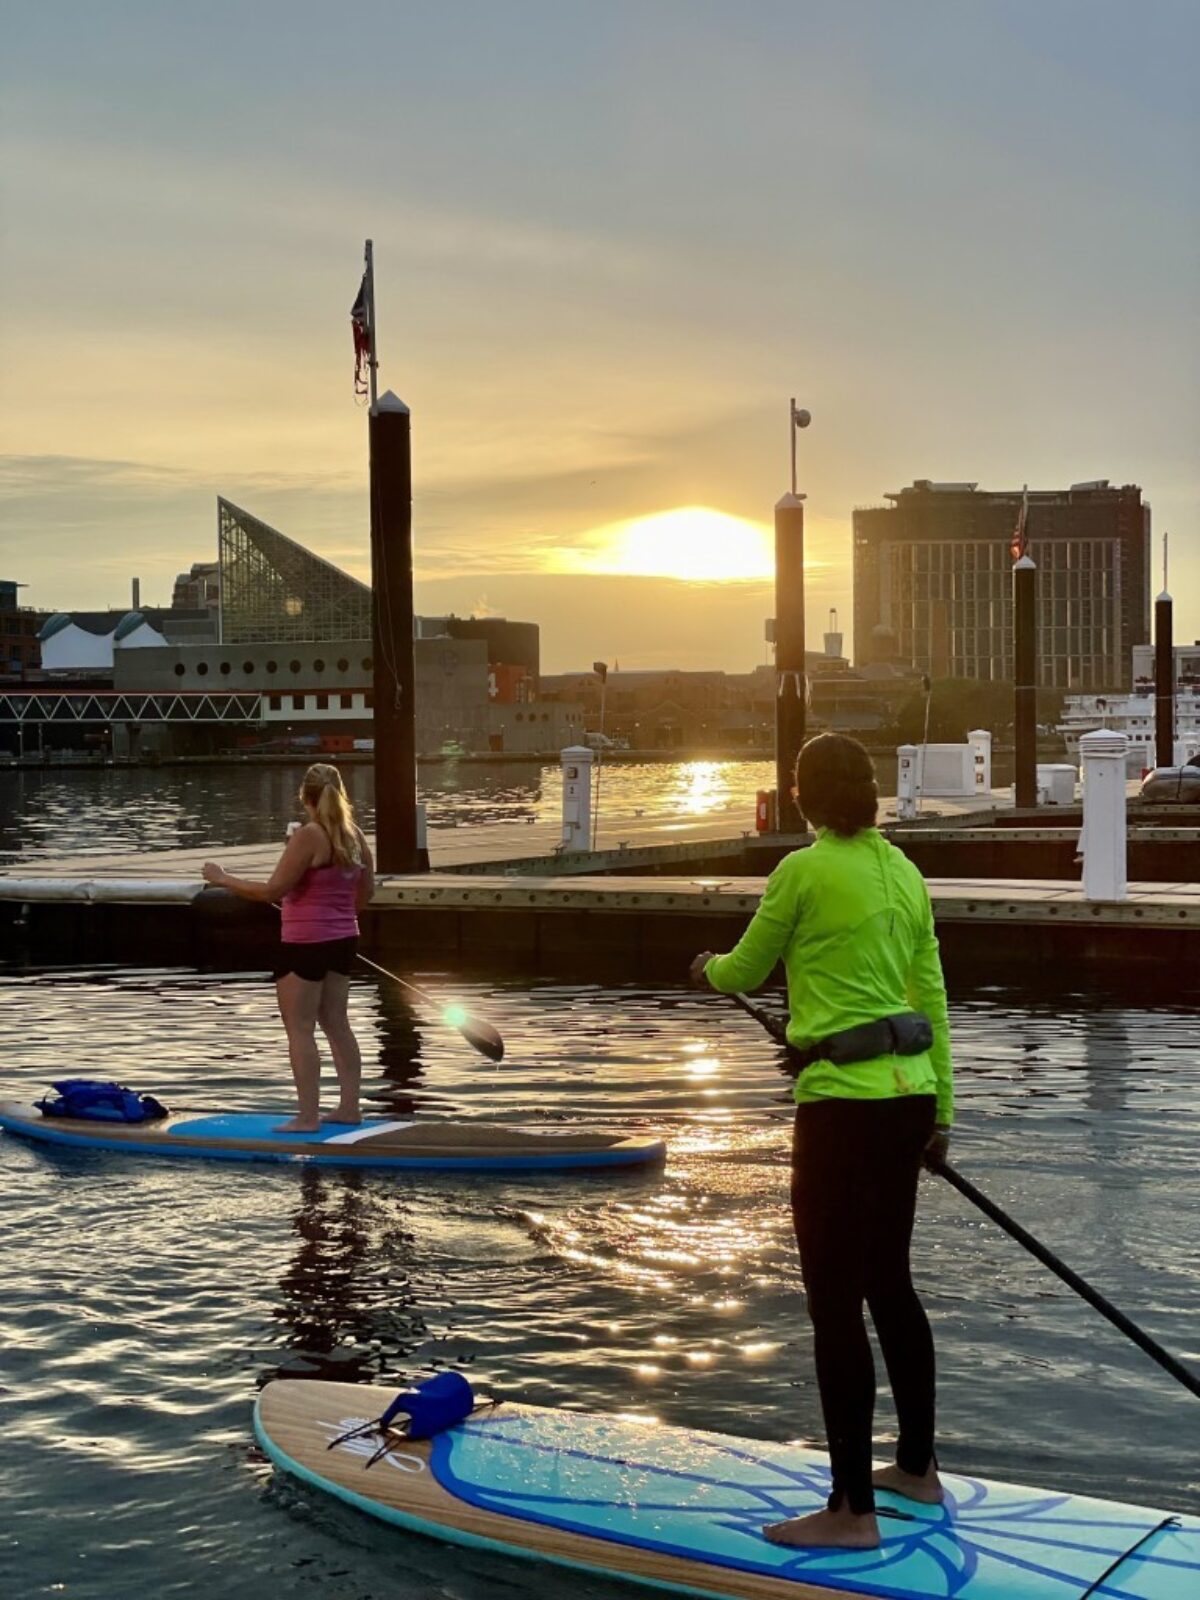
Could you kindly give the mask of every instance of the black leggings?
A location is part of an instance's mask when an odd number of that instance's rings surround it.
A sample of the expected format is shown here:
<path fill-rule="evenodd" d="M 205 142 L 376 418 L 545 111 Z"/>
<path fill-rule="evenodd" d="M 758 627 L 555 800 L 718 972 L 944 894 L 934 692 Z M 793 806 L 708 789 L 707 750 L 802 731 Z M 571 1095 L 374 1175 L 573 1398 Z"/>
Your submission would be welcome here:
<path fill-rule="evenodd" d="M 831 1509 L 846 1501 L 856 1514 L 872 1511 L 871 1452 L 876 1371 L 863 1318 L 864 1300 L 869 1307 L 887 1369 L 899 1419 L 898 1465 L 912 1474 L 923 1474 L 934 1459 L 935 1362 L 930 1326 L 910 1277 L 909 1251 L 922 1153 L 935 1123 L 935 1097 L 924 1095 L 882 1100 L 827 1099 L 798 1105 L 795 1119 L 791 1194 L 793 1218 L 815 1341 L 815 1362 L 832 1466 Z"/>

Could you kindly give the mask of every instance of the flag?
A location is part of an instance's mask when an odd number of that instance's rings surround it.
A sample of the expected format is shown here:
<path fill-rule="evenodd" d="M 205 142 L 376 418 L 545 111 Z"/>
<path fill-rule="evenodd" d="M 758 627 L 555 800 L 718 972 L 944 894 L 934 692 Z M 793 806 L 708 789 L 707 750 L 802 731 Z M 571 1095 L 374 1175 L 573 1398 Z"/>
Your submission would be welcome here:
<path fill-rule="evenodd" d="M 797 407 L 793 401 L 791 407 L 792 422 L 795 428 L 805 428 L 811 423 L 811 415 L 806 409 Z"/>
<path fill-rule="evenodd" d="M 1028 545 L 1027 528 L 1028 494 L 1026 485 L 1023 489 L 1022 499 L 1016 524 L 1010 544 L 1010 554 L 1014 564 L 1026 556 Z"/>
<path fill-rule="evenodd" d="M 368 274 L 364 272 L 357 297 L 351 309 L 351 318 L 355 360 L 354 377 L 354 388 L 356 396 L 365 396 L 368 392 L 367 372 L 373 353 L 373 337 L 371 325 L 368 284 Z"/>

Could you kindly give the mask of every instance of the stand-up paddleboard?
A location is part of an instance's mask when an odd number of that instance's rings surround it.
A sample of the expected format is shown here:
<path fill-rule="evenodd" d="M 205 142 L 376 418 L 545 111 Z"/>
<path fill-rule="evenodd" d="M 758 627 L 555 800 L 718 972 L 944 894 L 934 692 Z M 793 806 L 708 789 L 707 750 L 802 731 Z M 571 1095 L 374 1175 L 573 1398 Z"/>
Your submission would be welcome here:
<path fill-rule="evenodd" d="M 650 1136 L 628 1136 L 572 1127 L 559 1130 L 526 1129 L 482 1122 L 371 1120 L 358 1125 L 326 1124 L 315 1133 L 281 1133 L 276 1130 L 290 1115 L 286 1111 L 264 1114 L 173 1115 L 159 1122 L 139 1124 L 48 1117 L 29 1105 L 0 1102 L 0 1127 L 20 1136 L 50 1144 L 163 1157 L 196 1157 L 227 1160 L 270 1160 L 364 1168 L 513 1172 L 586 1169 L 644 1165 L 664 1159 L 664 1141 Z"/>
<path fill-rule="evenodd" d="M 452 1542 L 613 1576 L 678 1593 L 734 1600 L 815 1600 L 835 1594 L 897 1600 L 1080 1600 L 1195 1600 L 1200 1593 L 1200 1520 L 1100 1500 L 944 1474 L 946 1504 L 931 1507 L 880 1494 L 882 1546 L 878 1551 L 819 1551 L 774 1546 L 761 1535 L 762 1525 L 820 1508 L 830 1491 L 827 1458 L 809 1450 L 596 1415 L 502 1404 L 424 1442 L 399 1441 L 367 1469 L 378 1435 L 330 1443 L 383 1410 L 396 1390 L 322 1381 L 275 1380 L 258 1396 L 254 1429 L 276 1466 L 385 1521 Z"/>

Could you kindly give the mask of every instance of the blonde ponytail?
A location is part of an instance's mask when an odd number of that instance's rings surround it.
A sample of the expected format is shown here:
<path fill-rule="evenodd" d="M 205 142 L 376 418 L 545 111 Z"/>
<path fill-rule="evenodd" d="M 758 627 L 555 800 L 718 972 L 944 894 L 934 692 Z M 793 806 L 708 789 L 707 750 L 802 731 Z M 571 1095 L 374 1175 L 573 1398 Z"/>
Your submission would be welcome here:
<path fill-rule="evenodd" d="M 339 770 L 331 764 L 317 763 L 310 767 L 304 776 L 300 793 L 301 800 L 315 809 L 316 819 L 329 838 L 334 861 L 341 867 L 362 865 L 362 853 L 352 805 L 346 792 Z"/>

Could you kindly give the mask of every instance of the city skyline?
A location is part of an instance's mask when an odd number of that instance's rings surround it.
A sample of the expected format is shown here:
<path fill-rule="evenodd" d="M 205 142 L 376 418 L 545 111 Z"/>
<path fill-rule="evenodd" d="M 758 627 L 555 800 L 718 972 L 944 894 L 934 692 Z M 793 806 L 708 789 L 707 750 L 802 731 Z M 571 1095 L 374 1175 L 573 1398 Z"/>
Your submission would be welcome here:
<path fill-rule="evenodd" d="M 541 622 L 547 672 L 606 656 L 625 665 L 748 668 L 763 660 L 771 507 L 787 486 L 788 395 L 814 412 L 799 452 L 808 515 L 808 629 L 817 640 L 832 606 L 849 636 L 851 514 L 920 477 L 1045 490 L 1096 477 L 1140 484 L 1153 509 L 1155 593 L 1163 529 L 1171 530 L 1177 638 L 1200 637 L 1195 286 L 1197 121 L 1186 83 L 1200 28 L 1191 8 L 1161 3 L 1132 18 L 1117 6 L 971 8 L 848 4 L 832 18 L 804 5 L 664 4 L 567 16 L 551 5 L 364 8 L 373 50 L 368 97 L 342 22 L 319 6 L 210 7 L 201 20 L 132 3 L 115 16 L 72 4 L 6 22 L 3 436 L 3 576 L 28 582 L 28 603 L 53 609 L 121 604 L 136 574 L 148 603 L 168 600 L 174 574 L 215 551 L 215 495 L 223 494 L 361 578 L 368 575 L 365 418 L 351 400 L 349 315 L 366 234 L 376 239 L 381 379 L 413 406 L 418 608 L 497 612 Z M 706 583 L 655 576 L 703 553 Z"/>

